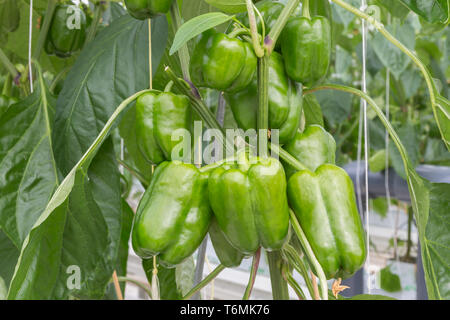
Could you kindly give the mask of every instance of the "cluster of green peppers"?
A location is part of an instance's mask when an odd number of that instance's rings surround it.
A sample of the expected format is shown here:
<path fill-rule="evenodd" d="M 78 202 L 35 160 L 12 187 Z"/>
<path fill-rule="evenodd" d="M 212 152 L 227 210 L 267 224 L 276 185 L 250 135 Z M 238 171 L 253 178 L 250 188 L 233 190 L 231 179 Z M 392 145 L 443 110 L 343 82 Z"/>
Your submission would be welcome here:
<path fill-rule="evenodd" d="M 298 170 L 290 165 L 273 158 L 249 158 L 248 154 L 239 153 L 237 158 L 212 166 L 200 168 L 176 160 L 171 154 L 174 146 L 170 138 L 173 131 L 179 128 L 189 129 L 191 120 L 189 101 L 187 97 L 167 92 L 152 91 L 139 97 L 136 104 L 136 137 L 142 153 L 150 163 L 158 165 L 139 205 L 133 226 L 132 240 L 135 253 L 146 259 L 157 255 L 163 266 L 172 267 L 192 255 L 208 232 L 219 260 L 226 267 L 238 266 L 244 257 L 252 255 L 261 247 L 269 251 L 282 249 L 289 237 L 289 209 L 294 212 L 327 278 L 346 278 L 358 270 L 364 262 L 366 255 L 364 232 L 357 208 L 352 181 L 344 170 L 335 165 L 336 144 L 332 136 L 319 125 L 307 126 L 302 132 L 299 128 L 302 111 L 302 86 L 314 86 L 326 76 L 331 54 L 330 27 L 327 18 L 304 15 L 291 17 L 282 33 L 280 44 L 269 58 L 269 128 L 279 130 L 279 141 L 283 148 L 304 165 L 304 170 Z M 210 29 L 199 36 L 195 45 L 190 65 L 191 80 L 195 86 L 215 89 L 223 92 L 239 127 L 246 130 L 256 128 L 258 99 L 256 70 L 257 59 L 251 44 L 240 38 L 239 33 L 226 34 Z M 147 19 L 168 11 L 173 1 L 125 0 L 128 10 L 136 19 Z M 256 4 L 268 33 L 283 9 L 283 3 L 262 0 Z M 245 16 L 240 15 L 243 24 L 249 24 Z M 262 32 L 262 25 L 260 20 L 257 28 Z"/>

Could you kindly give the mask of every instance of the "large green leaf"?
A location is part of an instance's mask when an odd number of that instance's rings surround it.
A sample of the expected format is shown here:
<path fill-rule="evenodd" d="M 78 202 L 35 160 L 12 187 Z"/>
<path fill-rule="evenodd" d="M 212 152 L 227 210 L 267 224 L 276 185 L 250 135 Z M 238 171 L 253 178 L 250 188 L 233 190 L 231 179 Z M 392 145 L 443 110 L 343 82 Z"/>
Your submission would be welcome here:
<path fill-rule="evenodd" d="M 173 42 L 172 46 L 169 53 L 171 55 L 177 51 L 185 44 L 190 40 L 203 32 L 228 21 L 232 19 L 233 17 L 220 12 L 211 12 L 196 17 L 188 21 L 181 26 L 176 33 Z"/>
<path fill-rule="evenodd" d="M 246 0 L 204 0 L 204 1 L 221 10 L 227 13 L 237 13 L 242 12 L 246 10 Z"/>
<path fill-rule="evenodd" d="M 111 164 L 115 165 L 113 148 L 111 140 L 108 136 L 113 126 L 127 105 L 143 92 L 141 91 L 124 100 L 114 112 L 93 143 L 79 161 L 66 176 L 53 195 L 44 211 L 35 224 L 24 242 L 8 294 L 8 299 L 61 299 L 73 296 L 85 298 L 99 298 L 103 296 L 117 260 L 119 243 L 122 230 L 118 221 L 122 220 L 120 191 L 117 195 L 110 191 L 113 186 L 101 182 L 101 178 L 106 176 L 104 171 L 108 171 L 110 176 L 115 176 Z M 118 199 L 120 212 L 117 217 L 110 216 L 102 217 L 99 204 L 98 195 L 102 191 L 108 196 L 111 204 L 109 209 L 115 211 L 113 199 Z M 80 279 L 80 287 L 68 277 L 72 275 L 68 267 L 78 267 Z M 113 244 L 107 233 L 111 233 L 110 237 L 117 236 Z M 118 230 L 108 227 L 114 222 Z"/>
<path fill-rule="evenodd" d="M 13 274 L 15 265 L 16 265 L 19 255 L 19 250 L 11 241 L 1 229 L 0 231 L 0 278 L 2 278 L 7 286 L 8 286 Z"/>
<path fill-rule="evenodd" d="M 86 298 L 102 298 L 116 263 L 122 229 L 122 213 L 119 176 L 112 139 L 104 140 L 127 104 L 115 109 L 124 98 L 148 86 L 148 31 L 147 22 L 133 19 L 128 15 L 118 19 L 98 34 L 95 41 L 90 43 L 81 54 L 74 67 L 68 75 L 58 100 L 54 134 L 54 149 L 59 170 L 66 176 L 31 231 L 22 248 L 19 263 L 14 275 L 8 295 L 8 299 L 39 299 L 66 298 L 71 295 Z M 164 49 L 167 26 L 164 16 L 152 20 L 154 33 L 152 38 L 153 62 L 156 67 Z M 81 280 L 79 288 L 68 286 L 70 266 L 79 266 Z"/>
<path fill-rule="evenodd" d="M 419 227 L 422 235 L 421 247 L 425 273 L 426 277 L 428 293 L 430 299 L 450 299 L 450 210 L 450 184 L 432 184 L 429 187 L 429 213 L 426 219 L 425 223 L 421 223 Z"/>
<path fill-rule="evenodd" d="M 380 33 L 376 33 L 373 39 L 372 46 L 377 56 L 384 66 L 390 70 L 397 80 L 399 78 L 401 73 L 407 68 L 410 63 L 410 59 L 398 48 L 390 42 Z M 411 25 L 407 24 L 400 25 L 398 24 L 393 24 L 388 26 L 387 25 L 387 30 L 407 47 L 412 50 L 415 48 L 415 35 L 414 30 Z"/>
<path fill-rule="evenodd" d="M 450 7 L 449 0 L 399 0 L 401 2 L 424 19 L 430 23 L 434 23 L 449 24 L 449 13 Z"/>
<path fill-rule="evenodd" d="M 49 93 L 44 83 L 43 76 L 39 74 L 34 93 L 18 103 L 9 107 L 0 119 L 0 226 L 4 233 L 8 235 L 15 246 L 19 248 L 36 220 L 45 208 L 48 201 L 57 185 L 56 165 L 53 157 L 51 137 L 55 100 Z"/>

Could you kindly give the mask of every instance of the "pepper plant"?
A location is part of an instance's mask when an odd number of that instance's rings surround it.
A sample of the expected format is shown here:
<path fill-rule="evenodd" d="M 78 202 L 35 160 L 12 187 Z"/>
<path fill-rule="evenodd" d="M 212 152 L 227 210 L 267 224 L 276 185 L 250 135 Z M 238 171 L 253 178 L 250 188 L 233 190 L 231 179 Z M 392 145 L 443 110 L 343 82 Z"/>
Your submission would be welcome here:
<path fill-rule="evenodd" d="M 288 285 L 300 299 L 343 299 L 341 280 L 349 277 L 365 265 L 368 253 L 368 238 L 359 212 L 353 182 L 341 166 L 357 154 L 356 128 L 364 126 L 357 115 L 362 100 L 367 132 L 389 134 L 391 145 L 365 145 L 366 159 L 377 157 L 392 165 L 408 182 L 414 218 L 418 229 L 428 294 L 431 299 L 449 299 L 450 267 L 448 215 L 450 192 L 449 184 L 429 182 L 414 171 L 421 159 L 448 165 L 450 142 L 450 107 L 448 99 L 449 2 L 445 0 L 399 1 L 394 5 L 384 0 L 363 1 L 351 0 L 262 0 L 161 0 L 85 1 L 81 4 L 58 0 L 40 1 L 14 1 L 0 1 L 1 28 L 0 73 L 3 88 L 0 104 L 0 299 L 121 299 L 126 281 L 137 283 L 125 275 L 130 238 L 134 252 L 140 257 L 149 285 L 140 284 L 152 299 L 189 299 L 226 268 L 239 266 L 244 258 L 252 258 L 252 267 L 243 299 L 250 298 L 263 249 L 267 253 L 273 299 L 289 299 Z M 220 264 L 206 277 L 192 282 L 194 257 L 198 257 L 196 269 L 202 271 L 202 256 L 195 253 L 209 235 Z M 215 146 L 212 161 L 203 160 L 201 142 L 207 129 L 213 130 Z M 392 82 L 393 113 L 385 113 L 383 98 L 384 78 Z M 129 207 L 130 185 L 139 183 L 145 190 L 137 208 Z M 418 33 L 407 36 L 400 31 L 413 19 Z M 304 279 L 306 294 L 292 274 L 294 270 Z M 409 140 L 413 136 L 422 141 L 416 150 Z M 175 139 L 192 135 L 194 139 L 188 143 Z M 372 46 L 365 48 L 368 27 Z M 230 137 L 227 130 L 236 128 L 237 135 Z M 354 299 L 384 298 L 370 295 Z M 421 118 L 425 125 L 415 130 Z M 367 69 L 370 75 L 359 81 Z"/>

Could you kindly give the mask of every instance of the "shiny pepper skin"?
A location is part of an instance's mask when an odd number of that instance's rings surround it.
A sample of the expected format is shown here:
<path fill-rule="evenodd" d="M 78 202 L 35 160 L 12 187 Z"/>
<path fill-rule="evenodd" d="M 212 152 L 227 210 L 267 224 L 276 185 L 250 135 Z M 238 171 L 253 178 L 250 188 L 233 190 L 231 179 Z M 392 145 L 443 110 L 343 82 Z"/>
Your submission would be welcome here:
<path fill-rule="evenodd" d="M 86 36 L 86 17 L 84 12 L 79 8 L 73 5 L 58 5 L 55 10 L 50 26 L 45 45 L 45 50 L 47 54 L 54 54 L 61 58 L 65 58 L 71 56 L 75 52 L 81 49 L 84 44 Z M 73 29 L 69 29 L 68 25 L 68 21 L 74 21 Z M 79 16 L 79 26 L 76 25 L 76 20 L 73 15 Z"/>
<path fill-rule="evenodd" d="M 321 165 L 326 163 L 335 164 L 336 143 L 332 135 L 319 125 L 310 125 L 302 132 L 298 131 L 293 139 L 283 146 L 283 149 L 287 151 L 309 169 L 309 170 L 314 171 Z M 286 163 L 285 168 L 286 174 L 288 178 L 297 171 Z"/>
<path fill-rule="evenodd" d="M 283 57 L 275 51 L 270 55 L 269 64 L 268 90 L 269 108 L 269 129 L 279 129 L 279 143 L 285 143 L 289 141 L 293 138 L 299 127 L 302 110 L 302 100 L 301 88 L 288 78 L 284 68 Z M 230 106 L 238 126 L 245 130 L 257 128 L 258 96 L 258 88 L 256 76 L 250 85 L 243 90 L 235 93 L 226 93 L 225 98 Z"/>
<path fill-rule="evenodd" d="M 211 221 L 209 232 L 210 238 L 214 248 L 216 254 L 221 264 L 228 268 L 235 267 L 240 265 L 244 257 L 242 253 L 231 245 L 220 228 L 215 218 L 214 217 Z"/>
<path fill-rule="evenodd" d="M 144 20 L 152 18 L 158 15 L 164 14 L 168 12 L 174 0 L 125 0 L 126 7 L 129 14 L 135 18 L 140 20 Z"/>
<path fill-rule="evenodd" d="M 218 33 L 211 28 L 200 35 L 195 46 L 190 65 L 190 73 L 193 83 L 198 87 L 206 87 L 223 91 L 235 92 L 246 88 L 253 79 L 256 72 L 257 63 L 257 59 L 251 44 L 236 38 L 232 38 L 227 35 L 222 33 Z"/>
<path fill-rule="evenodd" d="M 188 257 L 192 255 L 207 234 L 211 218 L 211 212 L 208 200 L 208 173 L 202 173 L 194 165 L 175 161 L 170 162 L 164 162 L 157 167 L 152 178 L 151 183 L 145 192 L 139 204 L 133 224 L 132 233 L 132 242 L 134 251 L 143 259 L 147 259 L 157 255 L 161 264 L 167 267 L 172 267 L 182 262 Z"/>
<path fill-rule="evenodd" d="M 315 172 L 303 170 L 292 175 L 288 182 L 288 194 L 289 204 L 296 216 L 318 261 L 324 270 L 327 279 L 336 278 L 347 278 L 360 269 L 366 259 L 366 250 L 364 232 L 356 203 L 354 187 L 350 178 L 343 169 L 331 164 L 323 164 L 317 168 Z"/>
<path fill-rule="evenodd" d="M 210 204 L 220 228 L 231 245 L 246 255 L 251 255 L 261 246 L 268 250 L 279 250 L 285 242 L 288 234 L 289 222 L 289 214 L 286 193 L 286 182 L 284 170 L 280 162 L 272 157 L 267 159 L 257 159 L 256 163 L 227 163 L 218 168 L 214 169 L 210 175 L 208 186 Z"/>
<path fill-rule="evenodd" d="M 189 130 L 190 126 L 191 112 L 189 99 L 183 95 L 178 95 L 168 92 L 160 92 L 155 91 L 142 94 L 137 100 L 136 105 L 136 137 L 138 146 L 145 159 L 152 164 L 158 164 L 165 160 L 181 160 L 184 155 L 177 155 L 177 158 L 172 159 L 172 149 L 180 142 L 172 140 L 172 133 L 178 129 L 184 129 Z"/>
<path fill-rule="evenodd" d="M 286 71 L 290 78 L 301 83 L 305 86 L 310 87 L 320 82 L 326 76 L 330 62 L 331 56 L 331 34 L 329 21 L 324 17 L 318 16 L 310 19 L 305 17 L 295 17 L 289 19 L 281 35 L 281 50 L 285 60 Z"/>

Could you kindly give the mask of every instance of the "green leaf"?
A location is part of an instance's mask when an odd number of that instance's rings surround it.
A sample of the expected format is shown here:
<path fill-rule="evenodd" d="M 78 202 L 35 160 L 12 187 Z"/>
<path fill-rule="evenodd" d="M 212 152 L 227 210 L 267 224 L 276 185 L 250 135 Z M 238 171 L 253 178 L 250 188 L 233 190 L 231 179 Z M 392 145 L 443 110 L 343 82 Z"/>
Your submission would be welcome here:
<path fill-rule="evenodd" d="M 322 111 L 318 101 L 317 100 L 316 96 L 313 94 L 311 94 L 309 95 L 304 96 L 303 103 L 303 111 L 305 116 L 306 126 L 317 124 L 324 127 Z"/>
<path fill-rule="evenodd" d="M 176 266 L 175 276 L 177 287 L 182 296 L 185 296 L 192 288 L 194 283 L 195 265 L 193 257 L 191 256 L 183 262 Z"/>
<path fill-rule="evenodd" d="M 0 279 L 0 300 L 6 300 L 7 293 L 7 289 L 8 290 L 6 285 L 5 282 L 1 276 Z"/>
<path fill-rule="evenodd" d="M 382 197 L 378 197 L 380 198 L 371 199 L 370 201 L 371 205 L 373 211 L 378 214 L 382 217 L 385 218 L 387 215 L 388 210 L 388 206 L 387 199 Z"/>
<path fill-rule="evenodd" d="M 352 107 L 352 102 L 353 98 L 352 95 L 344 92 L 320 91 L 316 93 L 317 99 L 319 103 L 322 108 L 323 115 L 329 123 L 333 127 L 342 122 L 346 120 L 350 114 Z"/>
<path fill-rule="evenodd" d="M 437 121 L 443 140 L 446 145 L 448 150 L 450 150 L 450 104 L 449 100 L 445 98 L 440 95 L 437 95 L 436 100 L 435 108 L 436 110 L 435 117 Z"/>
<path fill-rule="evenodd" d="M 387 69 L 388 67 L 397 80 L 401 73 L 407 68 L 410 63 L 410 59 L 398 48 L 390 42 L 380 33 L 377 33 L 373 38 L 372 46 L 379 59 Z M 412 50 L 415 48 L 415 35 L 414 30 L 411 25 L 405 24 L 401 25 L 397 24 L 393 24 L 386 27 L 389 32 L 407 47 Z"/>
<path fill-rule="evenodd" d="M 171 55 L 180 49 L 187 42 L 203 32 L 226 22 L 232 19 L 234 17 L 218 12 L 211 12 L 196 17 L 188 21 L 181 26 L 176 33 L 172 46 L 169 53 Z"/>
<path fill-rule="evenodd" d="M 397 292 L 402 290 L 401 282 L 400 277 L 396 274 L 392 273 L 390 266 L 386 266 L 386 267 L 380 270 L 380 288 L 388 292 Z"/>
<path fill-rule="evenodd" d="M 120 238 L 119 249 L 116 263 L 115 270 L 118 276 L 127 276 L 127 264 L 129 252 L 129 241 L 131 232 L 134 213 L 132 209 L 126 201 L 122 198 L 122 213 L 121 234 Z M 114 284 L 110 283 L 108 287 L 107 294 L 104 298 L 113 300 L 117 300 L 117 296 L 115 290 Z M 121 291 L 124 296 L 125 290 L 126 282 L 120 282 Z"/>
<path fill-rule="evenodd" d="M 449 0 L 399 0 L 409 8 L 428 22 L 433 23 L 449 24 Z"/>
<path fill-rule="evenodd" d="M 102 297 L 112 273 L 111 267 L 117 259 L 118 244 L 109 243 L 109 239 L 104 236 L 108 231 L 106 222 L 98 208 L 98 199 L 93 196 L 92 189 L 100 188 L 89 181 L 88 171 L 93 171 L 101 176 L 101 169 L 112 170 L 106 164 L 111 163 L 110 152 L 101 152 L 102 148 L 112 149 L 112 144 L 108 134 L 121 113 L 131 101 L 141 94 L 140 92 L 123 101 L 115 111 L 93 143 L 86 152 L 61 183 L 53 195 L 44 211 L 35 224 L 24 242 L 8 294 L 8 299 L 62 299 L 72 295 L 83 297 L 98 298 Z M 77 266 L 81 272 L 81 288 L 69 288 L 68 266 Z M 103 185 L 103 192 L 110 193 L 107 189 L 109 185 Z M 117 232 L 112 227 L 110 232 Z M 120 191 L 116 196 L 120 199 Z M 121 232 L 119 224 L 119 236 Z"/>
<path fill-rule="evenodd" d="M 112 139 L 104 140 L 127 104 L 114 109 L 126 97 L 148 86 L 148 31 L 147 21 L 139 21 L 127 15 L 116 20 L 97 35 L 96 40 L 88 44 L 67 77 L 58 101 L 54 131 L 54 149 L 59 170 L 66 177 L 53 195 L 45 210 L 37 221 L 23 245 L 18 266 L 15 272 L 8 295 L 8 299 L 62 299 L 74 296 L 93 299 L 103 297 L 117 260 L 122 226 L 122 215 L 120 181 Z M 152 20 L 154 33 L 152 39 L 155 70 L 164 50 L 167 24 L 164 16 Z M 68 286 L 69 279 L 68 266 L 79 266 L 81 280 L 79 288 Z"/>
<path fill-rule="evenodd" d="M 46 87 L 42 76 L 39 71 L 34 93 L 23 100 L 9 107 L 0 119 L 0 183 L 0 227 L 8 236 L 16 247 L 20 248 L 24 239 L 28 234 L 33 225 L 45 208 L 47 203 L 58 183 L 56 166 L 52 150 L 51 130 L 53 122 L 55 100 L 49 93 Z"/>
<path fill-rule="evenodd" d="M 160 291 L 160 300 L 178 300 L 182 299 L 183 295 L 179 290 L 177 286 L 176 277 L 176 268 L 166 268 L 159 265 L 158 268 L 158 279 Z M 152 280 L 153 264 L 153 258 L 149 259 L 143 259 L 142 262 L 143 268 L 147 277 L 147 279 L 150 285 Z"/>
<path fill-rule="evenodd" d="M 380 149 L 382 150 L 379 150 L 373 155 L 369 158 L 369 168 L 371 172 L 379 172 L 385 169 L 386 165 L 386 150 L 384 149 Z"/>
<path fill-rule="evenodd" d="M 410 165 L 414 168 L 418 165 L 419 161 L 419 139 L 418 132 L 413 124 L 409 123 L 404 123 L 406 124 L 402 126 L 397 130 L 400 140 L 402 141 L 408 155 L 410 161 Z M 394 144 L 389 144 L 389 152 L 390 162 L 397 174 L 404 178 L 406 177 L 404 167 L 404 162 L 402 156 Z"/>
<path fill-rule="evenodd" d="M 0 231 L 0 276 L 8 286 L 14 272 L 14 268 L 17 262 L 19 255 L 20 251 L 6 235 L 1 229 Z"/>
<path fill-rule="evenodd" d="M 428 215 L 423 215 L 423 219 L 419 225 L 419 233 L 421 236 L 421 248 L 428 293 L 430 299 L 450 299 L 450 249 L 449 251 L 450 243 L 450 184 L 439 183 L 433 183 L 429 188 L 429 208 Z M 426 196 L 418 195 L 419 201 L 424 202 Z M 424 207 L 427 203 L 421 203 Z"/>
<path fill-rule="evenodd" d="M 246 10 L 246 0 L 205 0 L 207 3 L 227 13 L 237 13 L 242 12 Z"/>

